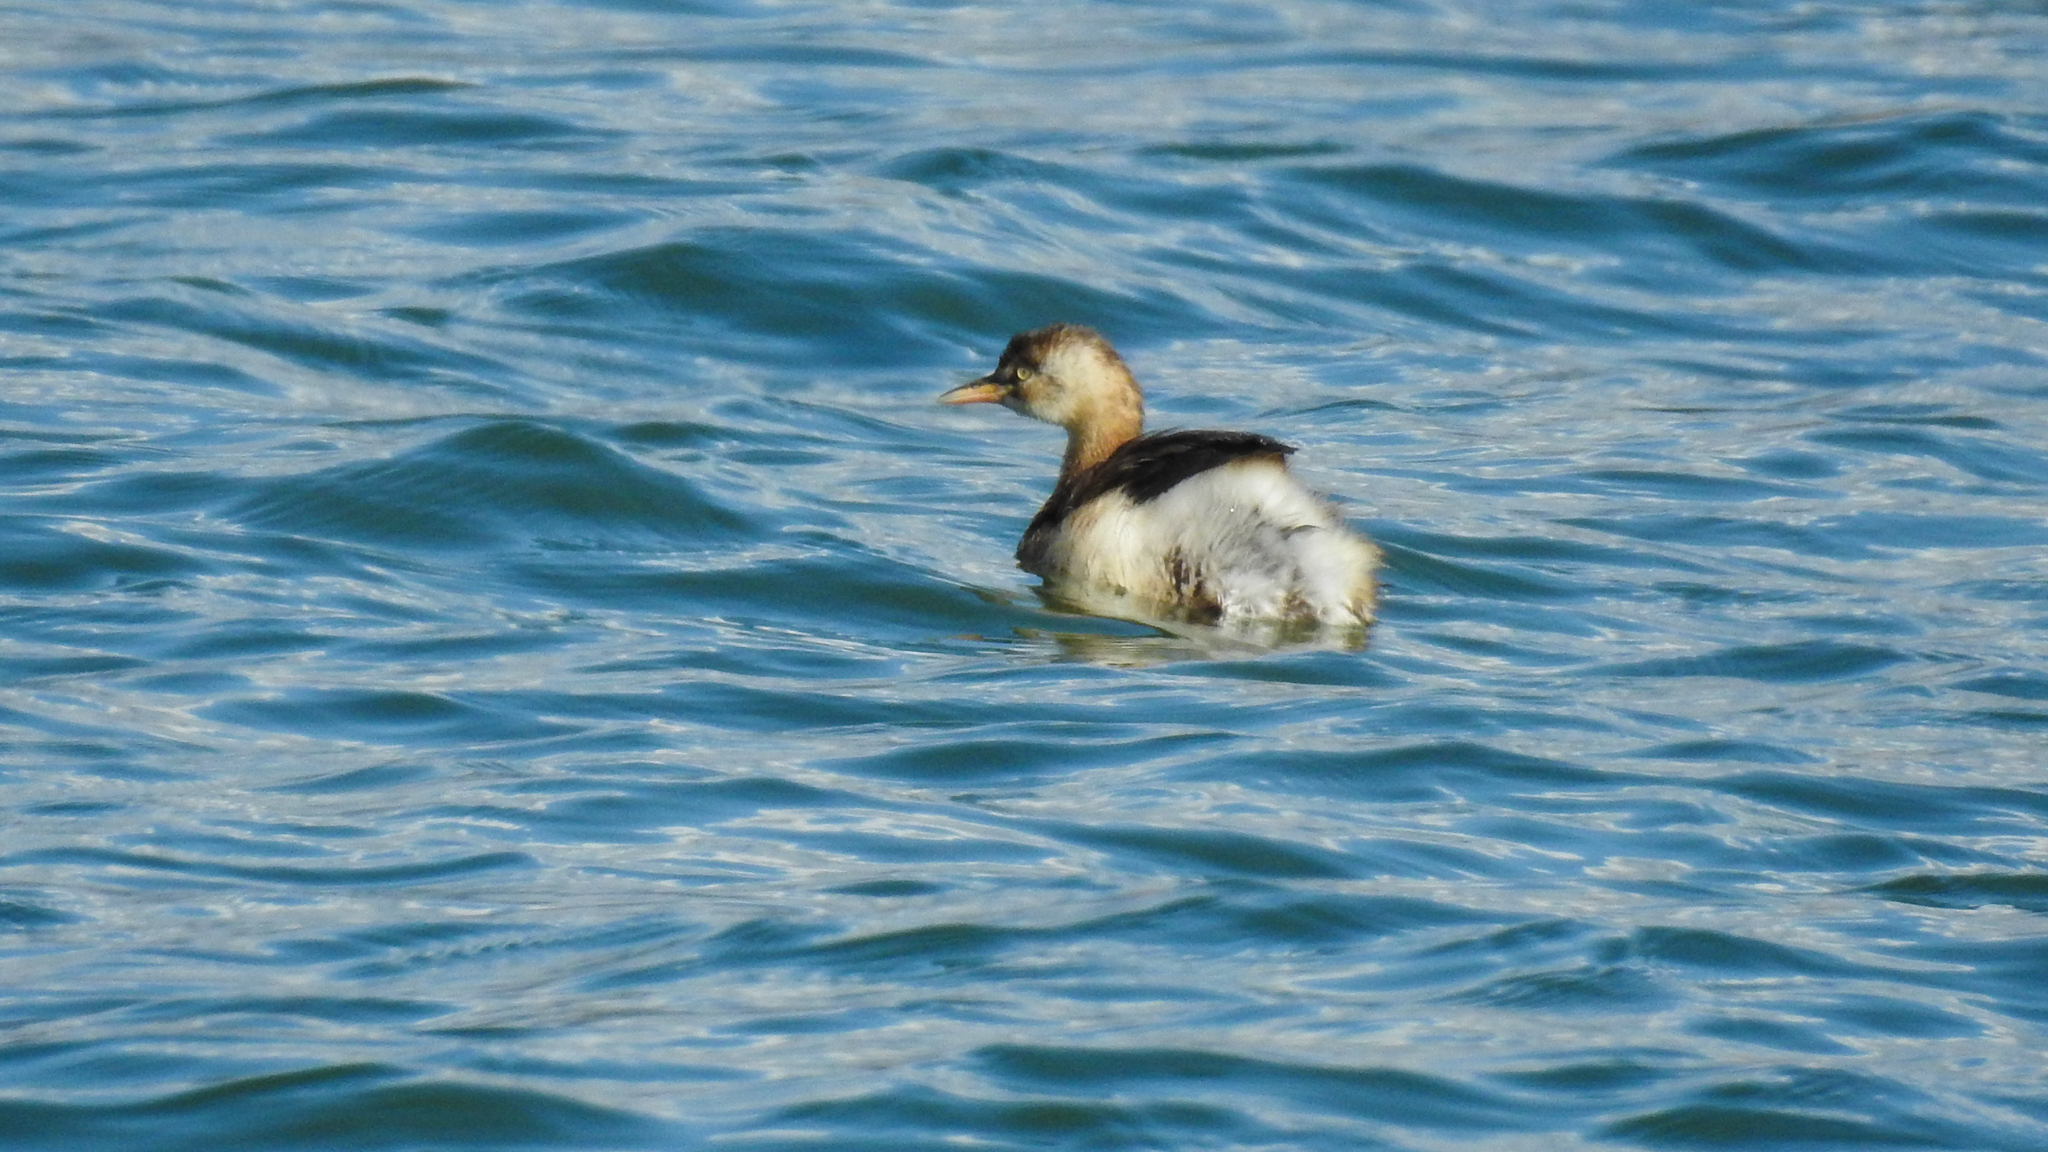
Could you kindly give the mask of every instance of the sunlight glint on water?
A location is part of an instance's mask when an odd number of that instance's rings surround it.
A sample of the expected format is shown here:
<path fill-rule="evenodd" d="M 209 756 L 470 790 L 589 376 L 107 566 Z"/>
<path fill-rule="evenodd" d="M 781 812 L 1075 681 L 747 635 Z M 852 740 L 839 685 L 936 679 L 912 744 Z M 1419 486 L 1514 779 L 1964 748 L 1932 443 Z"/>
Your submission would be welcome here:
<path fill-rule="evenodd" d="M 1472 6 L 479 5 L 20 4 L 0 20 L 0 1052 L 0 1147 L 13 1148 L 1282 1148 L 2038 1148 L 2046 1144 L 2048 597 L 2048 17 L 2030 5 Z M 1057 467 L 1057 431 L 930 398 L 986 368 L 1012 332 L 1061 319 L 1100 327 L 1145 383 L 1155 426 L 1252 428 L 1298 446 L 1293 465 L 1387 550 L 1386 593 L 1368 650 L 1281 650 L 1081 614 L 1040 597 L 1010 555 Z"/>

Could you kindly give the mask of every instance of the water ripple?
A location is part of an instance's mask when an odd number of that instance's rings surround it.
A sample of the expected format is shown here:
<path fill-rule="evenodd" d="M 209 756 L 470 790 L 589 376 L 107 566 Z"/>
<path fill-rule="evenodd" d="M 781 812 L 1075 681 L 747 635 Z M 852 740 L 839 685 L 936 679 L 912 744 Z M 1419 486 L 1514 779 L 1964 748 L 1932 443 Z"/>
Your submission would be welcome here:
<path fill-rule="evenodd" d="M 0 369 L 0 988 L 0 1145 L 9 1148 L 912 1148 L 1921 1147 L 2026 1150 L 2048 1145 L 2041 736 L 2047 725 L 2048 146 L 2040 13 L 2023 6 L 1527 4 L 975 7 L 543 2 L 491 12 L 440 0 L 273 11 L 234 3 L 27 2 L 0 12 Z M 1386 549 L 1384 614 L 1362 651 L 1109 617 L 1036 591 L 1011 554 L 1058 466 L 1058 431 L 931 398 L 984 369 L 1012 331 L 1061 318 L 1099 325 L 1128 356 L 1157 426 L 1252 427 L 1300 446 L 1293 465 Z"/>

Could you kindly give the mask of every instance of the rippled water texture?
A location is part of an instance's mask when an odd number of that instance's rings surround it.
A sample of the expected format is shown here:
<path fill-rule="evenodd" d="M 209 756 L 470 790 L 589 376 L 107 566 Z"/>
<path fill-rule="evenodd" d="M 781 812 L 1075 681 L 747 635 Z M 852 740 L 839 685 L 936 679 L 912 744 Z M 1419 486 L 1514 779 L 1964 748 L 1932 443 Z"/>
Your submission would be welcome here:
<path fill-rule="evenodd" d="M 1081 1149 L 2048 1149 L 2048 12 L 2037 3 L 866 4 L 19 0 L 0 8 L 0 1139 L 5 1149 Z M 1286 650 L 1090 617 L 1041 601 L 1009 552 L 1052 479 L 1059 434 L 993 409 L 941 409 L 935 394 L 987 368 L 1011 331 L 1062 319 L 1098 325 L 1148 384 L 1158 425 L 1254 428 L 1298 445 L 1297 466 L 1388 552 L 1383 616 L 1366 651 Z"/>

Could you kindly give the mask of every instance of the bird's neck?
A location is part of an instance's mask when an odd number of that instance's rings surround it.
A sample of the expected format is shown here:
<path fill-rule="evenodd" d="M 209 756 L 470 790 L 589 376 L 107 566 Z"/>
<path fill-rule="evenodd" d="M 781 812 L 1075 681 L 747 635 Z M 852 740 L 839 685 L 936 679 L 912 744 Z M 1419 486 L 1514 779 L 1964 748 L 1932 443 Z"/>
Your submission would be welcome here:
<path fill-rule="evenodd" d="M 1060 472 L 1061 483 L 1072 480 L 1104 461 L 1119 448 L 1140 434 L 1143 424 L 1142 402 L 1134 398 L 1119 399 L 1094 408 L 1067 425 L 1068 441 Z"/>

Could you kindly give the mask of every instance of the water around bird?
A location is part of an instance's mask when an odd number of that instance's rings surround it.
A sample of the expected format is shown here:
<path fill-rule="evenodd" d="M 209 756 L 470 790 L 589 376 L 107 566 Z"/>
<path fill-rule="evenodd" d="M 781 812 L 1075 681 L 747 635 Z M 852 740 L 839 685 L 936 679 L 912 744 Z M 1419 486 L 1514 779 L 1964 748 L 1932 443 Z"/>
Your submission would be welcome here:
<path fill-rule="evenodd" d="M 705 3 L 30 3 L 0 17 L 0 1043 L 0 1148 L 1860 1148 L 2048 1147 L 2048 226 L 2048 15 L 2027 4 L 864 5 Z M 1010 555 L 1057 467 L 1057 431 L 931 398 L 987 368 L 1011 332 L 1061 319 L 1102 328 L 1146 385 L 1154 424 L 1266 432 L 1387 554 L 1380 617 L 1363 652 L 1161 629 L 1041 598 Z"/>

